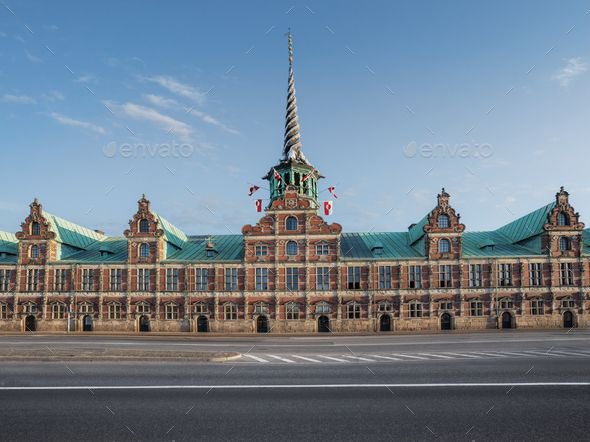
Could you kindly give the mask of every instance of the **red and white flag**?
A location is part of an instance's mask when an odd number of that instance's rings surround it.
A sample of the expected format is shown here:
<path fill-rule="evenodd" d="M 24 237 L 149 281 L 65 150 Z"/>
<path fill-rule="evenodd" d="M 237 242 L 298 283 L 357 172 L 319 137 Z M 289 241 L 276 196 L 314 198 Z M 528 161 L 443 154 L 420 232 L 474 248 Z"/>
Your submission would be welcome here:
<path fill-rule="evenodd" d="M 329 186 L 327 190 L 332 194 L 334 198 L 338 198 L 336 194 L 335 193 L 335 187 L 333 186 Z"/>
<path fill-rule="evenodd" d="M 261 212 L 262 210 L 262 199 L 257 199 L 255 202 L 256 210 L 257 212 Z"/>
<path fill-rule="evenodd" d="M 324 209 L 324 215 L 327 216 L 332 214 L 333 208 L 333 203 L 330 199 L 330 201 L 324 201 L 323 205 Z"/>
<path fill-rule="evenodd" d="M 247 195 L 252 196 L 258 189 L 259 191 L 260 187 L 255 185 L 253 185 L 249 187 L 249 194 Z"/>
<path fill-rule="evenodd" d="M 274 176 L 275 180 L 279 182 L 282 180 L 281 175 L 276 171 L 277 170 L 273 168 Z"/>
<path fill-rule="evenodd" d="M 301 182 L 304 183 L 308 180 L 307 179 L 311 176 L 311 173 L 310 173 L 303 175 L 303 177 L 301 178 Z"/>

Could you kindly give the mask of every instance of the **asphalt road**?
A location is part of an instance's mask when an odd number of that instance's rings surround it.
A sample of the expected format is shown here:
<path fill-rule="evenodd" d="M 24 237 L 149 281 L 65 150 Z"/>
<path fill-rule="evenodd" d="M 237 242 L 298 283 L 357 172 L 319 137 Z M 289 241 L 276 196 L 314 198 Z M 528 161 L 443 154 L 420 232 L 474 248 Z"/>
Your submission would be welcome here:
<path fill-rule="evenodd" d="M 1 336 L 0 346 L 39 348 L 39 352 L 62 346 L 124 346 L 155 349 L 183 348 L 249 352 L 267 363 L 246 358 L 230 363 L 156 362 L 0 362 L 0 420 L 2 440 L 316 440 L 528 440 L 588 440 L 590 436 L 590 333 L 579 330 L 572 332 L 525 332 L 376 337 L 279 338 L 275 337 L 213 338 L 116 338 L 100 336 Z"/>

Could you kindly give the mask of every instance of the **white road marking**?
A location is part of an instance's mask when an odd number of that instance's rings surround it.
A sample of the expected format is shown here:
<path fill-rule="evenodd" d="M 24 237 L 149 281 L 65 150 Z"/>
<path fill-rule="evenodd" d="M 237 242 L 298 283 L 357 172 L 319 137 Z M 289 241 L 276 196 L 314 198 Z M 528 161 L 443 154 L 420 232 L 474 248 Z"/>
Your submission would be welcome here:
<path fill-rule="evenodd" d="M 512 352 L 503 351 L 498 353 L 516 356 L 522 357 L 526 357 L 539 356 L 537 355 L 528 354 L 522 353 Z"/>
<path fill-rule="evenodd" d="M 271 361 L 268 361 L 259 357 L 249 354 L 243 354 L 242 356 L 250 358 L 256 360 L 257 362 L 268 363 Z"/>
<path fill-rule="evenodd" d="M 478 352 L 474 352 L 472 353 L 484 355 L 486 356 L 497 357 L 502 357 L 504 358 L 509 357 L 509 356 L 497 353 L 490 353 Z"/>
<path fill-rule="evenodd" d="M 314 359 L 307 357 L 296 355 L 291 355 L 291 357 L 297 358 L 311 362 L 318 363 L 322 363 L 322 361 Z"/>
<path fill-rule="evenodd" d="M 350 361 L 333 357 L 324 355 L 319 355 L 317 356 L 322 357 L 331 360 L 339 362 L 343 362 L 348 363 L 352 361 Z"/>
<path fill-rule="evenodd" d="M 369 362 L 377 362 L 375 361 L 367 358 L 350 355 L 342 355 L 342 357 L 345 357 L 362 361 Z"/>
<path fill-rule="evenodd" d="M 438 354 L 420 353 L 419 354 L 424 356 L 440 358 L 445 359 L 456 359 L 450 356 L 447 356 Z"/>
<path fill-rule="evenodd" d="M 553 352 L 547 351 L 524 351 L 525 353 L 538 354 L 536 355 L 546 356 L 565 357 L 564 355 L 554 354 Z"/>
<path fill-rule="evenodd" d="M 295 363 L 295 361 L 289 359 L 274 355 L 268 354 L 264 356 L 266 356 L 280 360 L 284 362 L 291 363 Z"/>
<path fill-rule="evenodd" d="M 376 355 L 369 355 L 370 357 L 374 357 L 384 359 L 395 361 L 403 361 L 403 359 L 399 358 L 392 357 L 388 356 Z"/>
<path fill-rule="evenodd" d="M 461 357 L 472 358 L 476 358 L 481 359 L 481 356 L 473 355 L 469 354 L 457 353 L 448 352 L 444 352 L 444 354 L 449 355 L 457 356 Z"/>
<path fill-rule="evenodd" d="M 265 384 L 259 385 L 255 384 L 235 385 L 126 385 L 80 386 L 0 386 L 0 391 L 24 391 L 28 390 L 39 391 L 47 390 L 52 391 L 85 390 L 144 390 L 189 389 L 210 390 L 214 389 L 221 390 L 244 389 L 310 389 L 379 388 L 458 388 L 503 387 L 549 387 L 553 386 L 570 387 L 590 387 L 590 382 L 586 381 L 568 382 L 557 382 L 519 382 L 511 383 L 507 382 L 451 383 L 401 383 L 397 384 L 391 383 L 369 384 Z"/>
<path fill-rule="evenodd" d="M 403 354 L 399 354 L 398 356 L 397 354 L 393 356 L 397 356 L 404 357 L 415 359 L 424 360 L 428 360 L 428 358 L 423 357 L 419 356 Z"/>
<path fill-rule="evenodd" d="M 590 357 L 590 354 L 581 353 L 573 351 L 559 350 L 552 350 L 551 353 L 560 353 L 566 355 L 568 355 Z"/>

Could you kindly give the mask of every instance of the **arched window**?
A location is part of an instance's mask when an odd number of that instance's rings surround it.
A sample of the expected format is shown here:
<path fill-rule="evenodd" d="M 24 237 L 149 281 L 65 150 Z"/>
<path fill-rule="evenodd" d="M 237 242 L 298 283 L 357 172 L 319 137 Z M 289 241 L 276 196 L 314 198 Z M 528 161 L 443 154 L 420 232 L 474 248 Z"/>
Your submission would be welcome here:
<path fill-rule="evenodd" d="M 289 216 L 286 220 L 286 224 L 285 224 L 287 232 L 288 231 L 293 231 L 297 230 L 298 226 L 298 222 L 297 218 L 293 216 Z"/>
<path fill-rule="evenodd" d="M 569 238 L 565 237 L 560 237 L 559 243 L 559 247 L 561 251 L 566 251 L 571 249 L 571 243 Z"/>
<path fill-rule="evenodd" d="M 36 236 L 40 235 L 40 224 L 37 222 L 33 222 L 31 225 L 31 235 Z"/>
<path fill-rule="evenodd" d="M 438 220 L 437 223 L 439 228 L 448 228 L 449 226 L 449 218 L 447 215 L 443 214 L 442 214 L 438 216 Z"/>
<path fill-rule="evenodd" d="M 296 255 L 298 249 L 297 242 L 293 241 L 288 241 L 286 247 L 286 254 L 290 256 Z"/>
<path fill-rule="evenodd" d="M 39 257 L 39 246 L 35 245 L 32 245 L 30 249 L 30 257 L 35 259 Z"/>
<path fill-rule="evenodd" d="M 150 253 L 149 244 L 145 243 L 142 243 L 140 246 L 140 257 L 149 257 Z"/>
<path fill-rule="evenodd" d="M 450 243 L 448 239 L 441 239 L 439 242 L 439 252 L 442 253 L 449 253 L 450 251 Z"/>
<path fill-rule="evenodd" d="M 300 318 L 300 304 L 299 304 L 295 302 L 290 302 L 286 304 L 286 319 L 289 320 L 299 320 Z"/>
<path fill-rule="evenodd" d="M 149 233 L 149 221 L 146 219 L 141 219 L 139 222 L 139 232 L 142 233 Z"/>
<path fill-rule="evenodd" d="M 568 226 L 569 224 L 569 218 L 567 214 L 563 212 L 561 212 L 558 214 L 557 221 L 558 226 Z"/>

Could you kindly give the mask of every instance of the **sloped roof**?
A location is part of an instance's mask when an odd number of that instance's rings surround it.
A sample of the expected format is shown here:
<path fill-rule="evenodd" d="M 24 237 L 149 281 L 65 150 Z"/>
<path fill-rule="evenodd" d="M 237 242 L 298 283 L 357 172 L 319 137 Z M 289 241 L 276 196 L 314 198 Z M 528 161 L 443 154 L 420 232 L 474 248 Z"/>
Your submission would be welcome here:
<path fill-rule="evenodd" d="M 540 208 L 497 229 L 496 231 L 508 237 L 512 243 L 516 243 L 544 232 L 543 226 L 547 221 L 547 216 L 555 206 L 555 202 L 552 203 Z"/>
<path fill-rule="evenodd" d="M 97 241 L 104 239 L 105 235 L 88 228 L 81 226 L 69 221 L 51 214 L 44 211 L 43 215 L 50 224 L 51 231 L 55 233 L 57 241 L 80 249 L 86 249 L 91 244 Z"/>
<path fill-rule="evenodd" d="M 508 237 L 497 231 L 485 231 L 483 232 L 464 232 L 462 239 L 462 255 L 465 257 L 480 257 L 523 256 L 537 255 L 541 254 L 540 250 L 536 250 L 520 245 L 512 243 Z"/>
<path fill-rule="evenodd" d="M 91 244 L 84 250 L 75 251 L 68 253 L 63 250 L 61 261 L 66 261 L 88 263 L 112 263 L 119 262 L 123 263 L 127 261 L 128 240 L 124 237 L 105 237 L 100 241 L 96 241 Z"/>
<path fill-rule="evenodd" d="M 417 258 L 424 257 L 410 246 L 407 232 L 391 232 L 369 233 L 360 232 L 358 233 L 342 233 L 341 242 L 341 255 L 343 259 L 376 259 L 399 258 Z M 383 247 L 381 254 L 375 254 L 372 250 L 377 243 Z"/>
<path fill-rule="evenodd" d="M 18 250 L 18 241 L 15 235 L 8 232 L 0 231 L 0 263 L 7 263 L 9 264 L 16 263 Z"/>
<path fill-rule="evenodd" d="M 159 222 L 158 226 L 164 231 L 164 239 L 178 248 L 182 248 L 188 239 L 187 235 L 180 229 L 175 226 L 166 219 L 154 212 L 152 212 Z"/>
<path fill-rule="evenodd" d="M 409 227 L 408 231 L 408 235 L 409 243 L 412 244 L 421 238 L 425 233 L 424 228 L 428 222 L 428 215 L 424 216 L 419 222 Z"/>
<path fill-rule="evenodd" d="M 188 261 L 218 262 L 221 261 L 242 261 L 244 254 L 244 244 L 242 235 L 237 234 L 235 235 L 209 235 L 190 236 L 184 244 L 183 248 L 172 253 L 165 259 L 169 262 Z M 207 245 L 210 240 L 213 244 L 215 252 L 214 256 L 208 256 L 207 251 Z"/>

